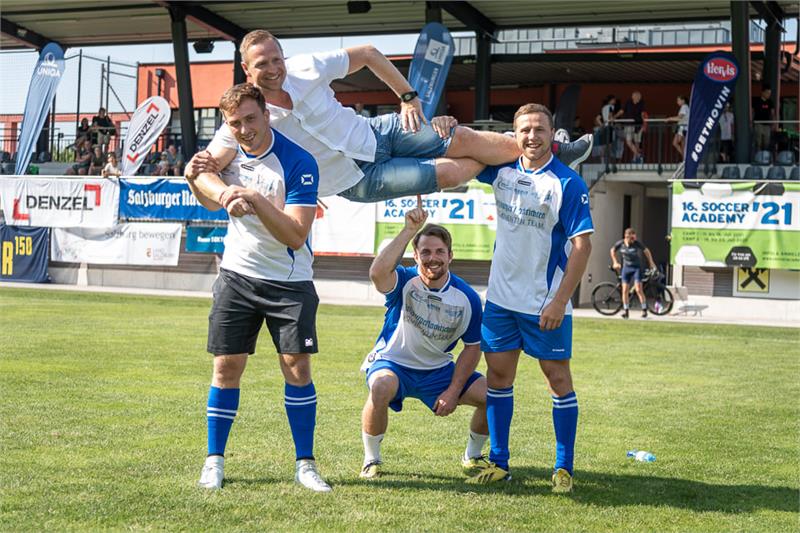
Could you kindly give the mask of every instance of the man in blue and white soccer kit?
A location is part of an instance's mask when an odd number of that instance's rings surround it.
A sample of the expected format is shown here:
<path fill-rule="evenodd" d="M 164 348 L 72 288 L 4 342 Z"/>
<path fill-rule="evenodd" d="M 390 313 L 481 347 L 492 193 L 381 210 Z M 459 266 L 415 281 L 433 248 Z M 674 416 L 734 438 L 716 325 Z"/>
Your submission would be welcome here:
<path fill-rule="evenodd" d="M 451 236 L 445 228 L 431 223 L 420 230 L 428 215 L 421 207 L 416 207 L 405 214 L 405 227 L 375 259 L 370 267 L 370 276 L 377 289 L 386 295 L 386 318 L 377 342 L 364 363 L 370 392 L 362 413 L 362 436 L 365 454 L 361 477 L 369 480 L 379 476 L 382 462 L 380 448 L 388 423 L 388 408 L 401 412 L 404 399 L 410 397 L 419 399 L 438 416 L 447 416 L 463 403 L 476 408 L 471 421 L 469 439 L 462 460 L 462 466 L 469 474 L 488 464 L 482 454 L 482 448 L 488 438 L 485 408 L 486 379 L 475 370 L 480 358 L 481 301 L 478 295 L 464 280 L 448 272 L 452 256 Z M 412 239 L 416 267 L 397 266 L 407 246 Z M 454 364 L 451 352 L 460 339 L 465 347 Z"/>
<path fill-rule="evenodd" d="M 240 84 L 226 91 L 220 103 L 226 122 L 240 144 L 237 155 L 219 176 L 208 174 L 187 178 L 192 191 L 203 205 L 211 209 L 226 208 L 231 215 L 219 275 L 213 287 L 214 302 L 209 317 L 208 350 L 214 357 L 214 371 L 207 404 L 208 454 L 199 483 L 203 488 L 218 489 L 222 486 L 225 449 L 231 427 L 238 411 L 240 381 L 249 355 L 254 353 L 259 332 L 265 320 L 278 354 L 285 381 L 285 407 L 296 451 L 296 481 L 315 491 L 326 492 L 331 490 L 317 471 L 313 451 L 317 399 L 310 368 L 310 354 L 318 352 L 315 322 L 318 300 L 312 280 L 313 255 L 307 239 L 315 216 L 319 174 L 316 162 L 310 154 L 270 127 L 262 92 L 250 84 Z"/>
<path fill-rule="evenodd" d="M 482 327 L 482 345 L 488 365 L 487 414 L 491 439 L 490 466 L 468 481 L 475 483 L 489 483 L 509 478 L 509 437 L 514 401 L 514 381 L 520 350 L 538 359 L 552 396 L 556 449 L 553 483 L 555 493 L 572 491 L 573 457 L 579 404 L 573 388 L 569 364 L 572 348 L 571 297 L 586 267 L 591 249 L 590 235 L 593 231 L 588 191 L 581 177 L 551 154 L 549 148 L 553 135 L 552 115 L 546 107 L 534 103 L 520 107 L 515 116 L 515 137 L 524 155 L 516 162 L 503 166 L 487 168 L 478 176 L 479 180 L 492 185 L 496 200 L 498 225 Z"/>

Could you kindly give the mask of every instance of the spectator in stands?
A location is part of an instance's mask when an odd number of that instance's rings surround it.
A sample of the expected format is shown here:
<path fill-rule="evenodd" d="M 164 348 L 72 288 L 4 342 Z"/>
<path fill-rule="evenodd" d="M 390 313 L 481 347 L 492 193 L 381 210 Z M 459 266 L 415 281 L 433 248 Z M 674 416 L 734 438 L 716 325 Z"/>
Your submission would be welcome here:
<path fill-rule="evenodd" d="M 90 139 L 91 129 L 89 122 L 87 118 L 82 118 L 80 124 L 76 129 L 76 139 L 75 144 L 76 148 L 82 145 L 85 140 Z"/>
<path fill-rule="evenodd" d="M 362 116 L 366 118 L 370 118 L 371 114 L 368 110 L 364 108 L 364 104 L 360 102 L 358 102 L 354 104 L 354 109 L 357 115 L 358 115 Z"/>
<path fill-rule="evenodd" d="M 90 159 L 90 164 L 88 172 L 89 175 L 100 175 L 105 164 L 106 158 L 102 148 L 100 145 L 94 145 L 92 155 Z"/>
<path fill-rule="evenodd" d="M 100 107 L 97 115 L 93 117 L 91 126 L 93 133 L 93 142 L 100 145 L 104 148 L 106 148 L 110 141 L 110 137 L 116 134 L 116 129 L 111 119 L 107 116 L 105 108 Z"/>
<path fill-rule="evenodd" d="M 672 145 L 678 151 L 680 156 L 683 157 L 685 153 L 685 139 L 688 126 L 689 116 L 690 111 L 687 98 L 686 96 L 681 95 L 677 97 L 677 104 L 679 108 L 678 114 L 667 118 L 667 120 L 677 122 L 677 128 L 673 138 Z"/>
<path fill-rule="evenodd" d="M 168 147 L 166 152 L 168 164 L 167 174 L 177 176 L 183 176 L 184 159 L 182 153 L 178 151 L 176 145 L 170 144 Z"/>
<path fill-rule="evenodd" d="M 65 174 L 68 175 L 87 175 L 91 163 L 91 159 L 93 154 L 91 142 L 89 139 L 83 139 L 81 143 L 76 146 L 75 160 L 75 164 L 68 168 Z"/>
<path fill-rule="evenodd" d="M 771 132 L 774 128 L 775 124 L 763 123 L 758 123 L 762 121 L 770 121 L 774 120 L 775 114 L 774 105 L 771 98 L 771 88 L 767 86 L 763 86 L 761 96 L 753 98 L 752 103 L 755 142 L 756 150 L 770 150 L 770 142 Z"/>
<path fill-rule="evenodd" d="M 643 116 L 645 108 L 640 91 L 635 91 L 631 94 L 631 97 L 625 104 L 624 108 L 616 112 L 614 116 L 615 119 L 622 117 L 626 121 L 624 127 L 625 142 L 632 153 L 632 163 L 644 163 L 641 153 L 642 129 L 644 121 Z"/>
<path fill-rule="evenodd" d="M 105 178 L 115 176 L 117 177 L 121 175 L 121 170 L 118 166 L 118 162 L 116 154 L 114 152 L 110 152 L 107 156 L 107 162 L 105 166 L 102 171 L 102 176 Z"/>
<path fill-rule="evenodd" d="M 167 152 L 161 152 L 159 161 L 158 161 L 156 169 L 156 174 L 159 176 L 165 176 L 169 175 L 170 167 L 168 159 Z"/>
<path fill-rule="evenodd" d="M 595 118 L 597 143 L 602 149 L 604 163 L 609 159 L 609 155 L 613 154 L 614 130 L 613 122 L 616 111 L 617 103 L 617 98 L 613 95 L 608 95 L 604 100 L 600 112 Z"/>
<path fill-rule="evenodd" d="M 725 108 L 719 120 L 721 145 L 720 150 L 720 155 L 723 163 L 728 163 L 732 161 L 734 148 L 733 139 L 734 115 L 732 111 L 730 102 L 725 104 Z"/>

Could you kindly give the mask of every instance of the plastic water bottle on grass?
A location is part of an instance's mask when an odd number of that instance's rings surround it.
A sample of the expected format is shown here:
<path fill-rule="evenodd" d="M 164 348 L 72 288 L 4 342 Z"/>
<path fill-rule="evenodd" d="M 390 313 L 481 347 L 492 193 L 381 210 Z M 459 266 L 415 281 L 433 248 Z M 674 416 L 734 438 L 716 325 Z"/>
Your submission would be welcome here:
<path fill-rule="evenodd" d="M 632 450 L 627 452 L 627 457 L 633 458 L 639 462 L 655 462 L 656 460 L 655 455 L 649 452 L 645 451 Z"/>

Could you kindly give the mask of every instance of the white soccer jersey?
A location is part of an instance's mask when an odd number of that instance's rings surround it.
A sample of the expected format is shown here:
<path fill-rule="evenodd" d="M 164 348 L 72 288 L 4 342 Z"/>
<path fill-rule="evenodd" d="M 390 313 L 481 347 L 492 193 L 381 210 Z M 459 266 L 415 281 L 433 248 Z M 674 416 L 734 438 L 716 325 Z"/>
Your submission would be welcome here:
<path fill-rule="evenodd" d="M 239 149 L 235 158 L 221 173 L 222 180 L 229 185 L 239 185 L 259 192 L 280 209 L 287 205 L 316 207 L 319 176 L 316 162 L 310 154 L 273 129 L 273 144 L 260 156 L 252 156 Z M 241 217 L 230 217 L 229 221 L 221 267 L 243 275 L 261 279 L 288 281 L 306 281 L 312 279 L 313 254 L 308 240 L 300 250 L 294 250 L 277 240 L 266 228 L 256 215 L 248 215 Z"/>
<path fill-rule="evenodd" d="M 492 185 L 496 197 L 497 219 L 497 233 L 488 286 L 487 300 L 509 310 L 536 315 L 540 315 L 545 306 L 552 300 L 562 280 L 571 248 L 570 239 L 578 235 L 594 232 L 590 212 L 588 190 L 580 176 L 552 155 L 550 161 L 540 169 L 529 171 L 522 167 L 521 160 L 501 166 L 488 167 L 478 176 L 478 180 Z M 566 312 L 571 313 L 573 308 L 568 304 Z"/>
<path fill-rule="evenodd" d="M 409 368 L 423 370 L 433 370 L 447 365 L 454 358 L 450 352 L 461 338 L 465 344 L 476 344 L 480 343 L 481 303 L 479 296 L 467 283 L 451 273 L 447 282 L 441 289 L 431 289 L 425 286 L 418 275 L 417 267 L 401 267 L 396 268 L 397 284 L 386 296 L 386 312 L 384 326 L 372 351 L 367 357 L 362 368 L 366 370 L 374 361 L 380 359 L 389 360 Z"/>

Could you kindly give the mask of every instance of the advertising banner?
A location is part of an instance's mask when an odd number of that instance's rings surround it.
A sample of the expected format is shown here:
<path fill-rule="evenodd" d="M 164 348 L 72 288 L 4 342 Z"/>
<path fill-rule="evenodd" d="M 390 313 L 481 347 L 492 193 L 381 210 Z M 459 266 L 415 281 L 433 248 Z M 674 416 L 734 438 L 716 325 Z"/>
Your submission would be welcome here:
<path fill-rule="evenodd" d="M 443 192 L 422 196 L 423 206 L 429 213 L 427 222 L 441 224 L 451 232 L 453 239 L 453 253 L 455 258 L 462 259 L 487 260 L 491 259 L 496 235 L 496 214 L 495 197 L 490 186 L 476 182 L 471 184 L 465 193 L 453 193 Z M 416 197 L 406 197 L 377 203 L 378 209 L 375 236 L 375 253 L 377 253 L 397 235 L 403 227 L 405 212 L 416 207 Z M 406 255 L 410 256 L 410 245 Z"/>
<path fill-rule="evenodd" d="M 209 253 L 222 254 L 224 251 L 224 239 L 227 233 L 227 227 L 199 226 L 188 226 L 185 245 L 185 251 L 190 252 Z"/>
<path fill-rule="evenodd" d="M 227 220 L 227 212 L 223 209 L 216 211 L 209 211 L 198 202 L 184 179 L 159 179 L 144 181 L 135 181 L 123 179 L 120 182 L 120 194 L 119 217 L 134 219 L 176 220 Z"/>
<path fill-rule="evenodd" d="M 413 57 L 409 69 L 409 83 L 419 95 L 425 117 L 431 120 L 436 114 L 436 109 L 451 65 L 454 52 L 454 44 L 451 36 L 446 27 L 439 23 L 431 22 L 423 28 L 416 44 Z"/>
<path fill-rule="evenodd" d="M 127 223 L 106 230 L 94 229 L 53 229 L 51 253 L 52 260 L 66 262 L 117 265 L 176 266 L 178 263 L 182 225 L 178 223 Z"/>
<path fill-rule="evenodd" d="M 119 204 L 119 185 L 116 179 L 91 178 L 79 179 L 47 178 L 4 178 L 0 179 L 0 203 L 7 222 L 17 226 L 60 227 L 110 228 L 116 224 Z"/>
<path fill-rule="evenodd" d="M 786 184 L 746 182 L 733 184 L 707 182 L 695 187 L 676 181 L 673 185 L 671 248 L 673 264 L 714 267 L 732 266 L 749 268 L 800 269 L 800 184 Z"/>
<path fill-rule="evenodd" d="M 167 101 L 159 96 L 153 96 L 141 103 L 132 116 L 124 142 L 124 152 L 122 160 L 122 176 L 131 176 L 135 174 L 158 137 L 170 121 L 171 115 L 171 110 Z"/>
<path fill-rule="evenodd" d="M 698 166 L 707 147 L 709 142 L 713 137 L 714 130 L 727 102 L 733 93 L 735 81 L 738 76 L 739 70 L 735 57 L 731 53 L 719 51 L 708 55 L 700 64 L 693 84 L 690 100 L 690 112 L 689 121 L 686 137 L 686 146 L 684 176 L 688 180 L 696 178 Z"/>
<path fill-rule="evenodd" d="M 45 228 L 16 227 L 0 224 L 0 281 L 7 281 L 45 283 L 50 281 L 47 268 L 49 260 L 49 230 Z"/>
<path fill-rule="evenodd" d="M 19 175 L 24 175 L 28 167 L 37 139 L 40 134 L 48 113 L 49 108 L 63 75 L 65 64 L 63 51 L 56 43 L 49 43 L 42 50 L 34 69 L 29 88 L 24 111 L 18 147 L 18 154 L 14 174 Z"/>
<path fill-rule="evenodd" d="M 375 240 L 375 222 L 376 204 L 352 202 L 338 196 L 321 198 L 327 209 L 317 207 L 317 214 L 312 229 L 311 245 L 314 253 L 324 255 L 370 255 L 374 252 Z"/>

